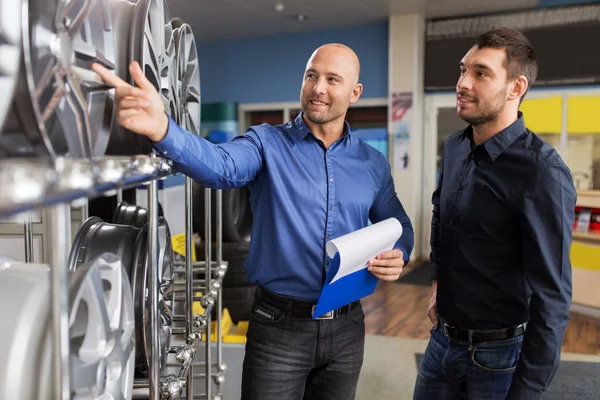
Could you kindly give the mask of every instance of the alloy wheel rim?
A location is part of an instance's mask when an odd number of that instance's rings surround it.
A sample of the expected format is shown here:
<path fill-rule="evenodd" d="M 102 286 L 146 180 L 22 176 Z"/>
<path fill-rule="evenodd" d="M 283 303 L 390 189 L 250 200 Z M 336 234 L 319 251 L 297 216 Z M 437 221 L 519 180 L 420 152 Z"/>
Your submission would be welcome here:
<path fill-rule="evenodd" d="M 0 34 L 0 93 L 3 93 L 0 97 L 0 132 L 2 127 L 11 102 L 14 91 L 18 82 L 18 77 L 21 53 L 21 6 L 20 2 L 9 0 L 0 0 L 0 23 L 2 27 Z"/>
<path fill-rule="evenodd" d="M 69 328 L 71 356 L 71 398 L 78 400 L 93 398 L 98 399 L 128 399 L 132 397 L 135 360 L 133 300 L 127 277 L 120 261 L 113 255 L 108 254 L 100 257 L 92 262 L 81 265 L 72 276 L 72 292 L 71 311 L 69 319 Z"/>
<path fill-rule="evenodd" d="M 180 104 L 178 108 L 179 113 L 178 120 L 182 127 L 196 135 L 200 135 L 200 82 L 198 53 L 194 36 L 191 28 L 188 24 L 182 23 L 175 30 L 175 37 L 177 60 L 177 91 Z"/>
<path fill-rule="evenodd" d="M 19 96 L 16 104 L 20 114 L 22 127 L 38 153 L 44 152 L 52 158 L 62 155 L 78 158 L 85 158 L 103 155 L 108 139 L 111 119 L 104 114 L 113 114 L 107 100 L 114 90 L 96 81 L 96 75 L 91 70 L 91 62 L 97 62 L 110 69 L 114 69 L 114 43 L 111 20 L 105 0 L 24 0 L 27 12 L 23 19 L 23 61 L 24 69 L 21 73 L 26 83 L 27 95 Z M 30 123 L 31 115 L 35 117 Z"/>

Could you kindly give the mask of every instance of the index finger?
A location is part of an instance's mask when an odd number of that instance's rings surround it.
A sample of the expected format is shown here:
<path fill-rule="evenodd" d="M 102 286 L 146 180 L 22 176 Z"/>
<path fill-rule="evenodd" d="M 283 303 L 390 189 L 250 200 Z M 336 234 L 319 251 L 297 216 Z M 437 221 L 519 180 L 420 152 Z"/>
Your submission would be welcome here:
<path fill-rule="evenodd" d="M 92 70 L 98 74 L 107 84 L 116 88 L 125 85 L 130 85 L 121 79 L 99 63 L 92 63 Z"/>
<path fill-rule="evenodd" d="M 398 249 L 393 249 L 391 250 L 385 251 L 377 255 L 376 259 L 393 259 L 402 257 L 403 255 L 402 251 Z"/>

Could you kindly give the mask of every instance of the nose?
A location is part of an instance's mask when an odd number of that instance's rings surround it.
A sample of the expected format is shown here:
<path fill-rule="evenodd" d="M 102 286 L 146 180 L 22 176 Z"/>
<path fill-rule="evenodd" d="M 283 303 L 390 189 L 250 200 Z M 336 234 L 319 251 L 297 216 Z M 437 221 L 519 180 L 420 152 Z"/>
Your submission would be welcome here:
<path fill-rule="evenodd" d="M 457 91 L 463 90 L 467 90 L 467 91 L 471 89 L 472 81 L 468 72 L 466 72 L 460 76 L 458 80 L 457 85 L 456 87 Z"/>
<path fill-rule="evenodd" d="M 318 94 L 323 94 L 325 90 L 326 81 L 322 78 L 318 78 L 320 79 L 317 79 L 313 87 L 313 93 Z"/>

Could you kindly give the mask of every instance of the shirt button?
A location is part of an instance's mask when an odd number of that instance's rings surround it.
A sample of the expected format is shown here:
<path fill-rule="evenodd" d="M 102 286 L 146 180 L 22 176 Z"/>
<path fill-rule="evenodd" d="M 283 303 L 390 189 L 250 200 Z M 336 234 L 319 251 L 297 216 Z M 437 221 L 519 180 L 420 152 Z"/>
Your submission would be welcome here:
<path fill-rule="evenodd" d="M 335 180 L 332 178 L 330 178 L 330 182 L 333 182 Z"/>
<path fill-rule="evenodd" d="M 333 210 L 333 206 L 330 206 L 329 209 L 332 210 Z"/>
<path fill-rule="evenodd" d="M 331 235 L 327 235 L 327 239 L 330 239 L 331 237 Z"/>

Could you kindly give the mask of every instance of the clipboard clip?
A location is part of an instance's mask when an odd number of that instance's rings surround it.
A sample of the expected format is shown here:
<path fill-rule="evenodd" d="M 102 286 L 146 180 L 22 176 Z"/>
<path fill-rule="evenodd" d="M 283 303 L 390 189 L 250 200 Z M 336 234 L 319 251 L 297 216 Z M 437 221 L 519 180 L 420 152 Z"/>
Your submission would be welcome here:
<path fill-rule="evenodd" d="M 311 317 L 316 320 L 329 320 L 333 319 L 334 315 L 334 310 L 332 310 L 328 312 L 327 313 L 315 318 L 314 315 L 316 305 L 313 305 L 312 308 Z"/>

